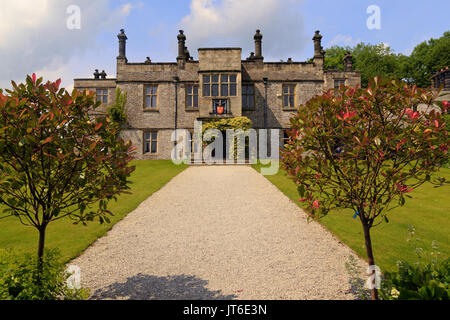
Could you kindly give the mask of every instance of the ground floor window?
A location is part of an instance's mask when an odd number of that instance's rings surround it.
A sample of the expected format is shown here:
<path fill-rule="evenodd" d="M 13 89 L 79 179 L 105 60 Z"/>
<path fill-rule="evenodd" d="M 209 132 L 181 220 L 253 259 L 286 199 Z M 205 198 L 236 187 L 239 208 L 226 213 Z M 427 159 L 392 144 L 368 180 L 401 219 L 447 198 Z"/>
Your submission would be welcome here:
<path fill-rule="evenodd" d="M 286 143 L 287 145 L 290 139 L 289 133 L 290 129 L 283 129 L 282 147 L 284 150 Z"/>
<path fill-rule="evenodd" d="M 335 80 L 334 81 L 334 87 L 335 89 L 339 89 L 341 85 L 344 85 L 345 87 L 345 79 L 337 79 Z"/>
<path fill-rule="evenodd" d="M 197 144 L 195 141 L 194 133 L 190 132 L 190 138 L 188 144 L 189 142 L 191 153 L 195 153 L 199 152 L 199 144 L 202 142 L 200 141 L 199 140 Z"/>
<path fill-rule="evenodd" d="M 144 135 L 144 154 L 150 153 L 151 154 L 156 154 L 158 150 L 158 133 L 155 131 L 151 131 L 149 132 L 145 132 Z"/>

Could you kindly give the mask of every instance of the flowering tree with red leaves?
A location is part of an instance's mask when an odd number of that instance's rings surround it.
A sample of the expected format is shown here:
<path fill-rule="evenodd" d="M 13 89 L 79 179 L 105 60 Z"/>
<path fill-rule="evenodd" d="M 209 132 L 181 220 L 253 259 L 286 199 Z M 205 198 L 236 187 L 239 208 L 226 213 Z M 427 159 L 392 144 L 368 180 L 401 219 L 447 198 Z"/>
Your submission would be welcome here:
<path fill-rule="evenodd" d="M 23 225 L 35 227 L 39 233 L 38 256 L 42 261 L 46 229 L 50 222 L 68 217 L 83 224 L 98 218 L 100 223 L 109 222 L 108 215 L 112 214 L 107 208 L 108 202 L 129 188 L 127 179 L 135 168 L 127 165 L 132 158 L 133 149 L 130 142 L 125 143 L 115 135 L 119 128 L 107 117 L 91 119 L 89 113 L 98 107 L 100 103 L 96 103 L 94 93 L 74 91 L 70 94 L 63 88 L 59 88 L 61 81 L 43 83 L 42 78 L 37 79 L 34 74 L 27 77 L 25 85 L 12 82 L 13 89 L 4 93 L 0 88 L 0 203 L 4 208 L 2 218 L 15 215 Z"/>
<path fill-rule="evenodd" d="M 384 221 L 388 222 L 388 211 L 395 207 L 404 205 L 406 197 L 423 183 L 428 182 L 441 186 L 447 181 L 434 175 L 439 170 L 440 166 L 448 161 L 448 135 L 441 113 L 446 112 L 449 104 L 435 101 L 438 94 L 430 89 L 421 89 L 409 86 L 399 81 L 383 80 L 375 77 L 367 89 L 347 87 L 343 86 L 339 89 L 332 89 L 322 95 L 313 98 L 299 108 L 297 115 L 291 119 L 292 128 L 290 141 L 283 152 L 282 159 L 284 167 L 297 184 L 301 202 L 308 203 L 311 209 L 309 213 L 312 218 L 319 219 L 327 214 L 330 210 L 348 208 L 354 210 L 354 217 L 359 217 L 364 233 L 368 264 L 375 265 L 370 234 L 370 229 Z M 429 108 L 424 111 L 412 111 L 419 104 L 425 104 Z M 376 288 L 372 288 L 372 298 L 377 300 L 378 294 Z"/>

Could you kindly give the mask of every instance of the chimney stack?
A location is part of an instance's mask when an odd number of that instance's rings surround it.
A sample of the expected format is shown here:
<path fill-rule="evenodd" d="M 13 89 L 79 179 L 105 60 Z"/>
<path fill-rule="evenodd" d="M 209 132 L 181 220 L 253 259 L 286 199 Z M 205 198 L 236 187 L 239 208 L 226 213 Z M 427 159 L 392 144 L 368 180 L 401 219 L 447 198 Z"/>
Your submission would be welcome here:
<path fill-rule="evenodd" d="M 125 62 L 127 61 L 126 54 L 126 43 L 127 37 L 125 34 L 124 29 L 121 29 L 120 32 L 117 37 L 118 37 L 119 41 L 119 57 L 118 55 L 117 59 L 125 60 Z"/>
<path fill-rule="evenodd" d="M 312 40 L 314 41 L 314 57 L 323 57 L 325 52 L 324 53 L 323 48 L 321 44 L 322 36 L 319 30 L 317 30 Z"/>
<path fill-rule="evenodd" d="M 187 49 L 185 45 L 186 39 L 186 37 L 183 30 L 179 30 L 179 33 L 177 37 L 178 41 L 178 53 L 177 60 L 179 68 L 184 69 L 184 67 L 186 60 L 186 49 Z"/>
<path fill-rule="evenodd" d="M 255 45 L 255 53 L 254 60 L 263 60 L 262 51 L 262 41 L 263 35 L 261 34 L 259 28 L 257 31 L 256 29 L 256 34 L 254 35 Z"/>
<path fill-rule="evenodd" d="M 346 72 L 350 72 L 353 71 L 353 58 L 350 52 L 348 50 L 347 52 L 343 60 L 344 60 L 344 68 Z"/>
<path fill-rule="evenodd" d="M 322 36 L 319 30 L 317 30 L 312 40 L 313 40 L 314 44 L 314 56 L 313 61 L 319 68 L 323 68 L 324 62 L 325 52 L 321 44 Z"/>

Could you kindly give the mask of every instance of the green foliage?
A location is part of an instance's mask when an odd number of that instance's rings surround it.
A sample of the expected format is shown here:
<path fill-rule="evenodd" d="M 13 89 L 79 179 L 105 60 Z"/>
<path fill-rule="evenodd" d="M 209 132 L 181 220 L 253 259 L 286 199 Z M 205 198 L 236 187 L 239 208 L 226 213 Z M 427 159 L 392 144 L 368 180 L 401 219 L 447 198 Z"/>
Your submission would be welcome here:
<path fill-rule="evenodd" d="M 217 129 L 220 131 L 224 131 L 228 129 L 238 129 L 247 130 L 251 128 L 252 126 L 252 122 L 249 118 L 245 117 L 234 117 L 236 118 L 214 120 L 203 123 L 203 134 L 206 130 L 211 129 Z"/>
<path fill-rule="evenodd" d="M 209 129 L 216 129 L 222 132 L 224 132 L 229 129 L 232 129 L 236 131 L 242 130 L 244 131 L 252 128 L 252 122 L 249 118 L 241 116 L 243 117 L 237 117 L 229 119 L 224 119 L 214 120 L 203 123 L 202 134 L 204 134 Z M 233 149 L 234 159 L 237 159 L 239 153 L 243 151 L 239 147 L 237 143 L 237 138 L 234 138 L 234 144 Z M 245 143 L 245 147 L 248 147 L 249 144 L 247 140 Z M 206 146 L 209 143 L 204 142 Z M 210 141 L 214 141 L 213 137 Z M 230 149 L 231 151 L 231 146 Z"/>
<path fill-rule="evenodd" d="M 135 168 L 128 166 L 133 150 L 130 142 L 126 143 L 117 137 L 117 127 L 112 124 L 109 117 L 90 118 L 89 114 L 101 104 L 95 101 L 94 92 L 80 92 L 74 89 L 71 95 L 63 88 L 59 88 L 61 81 L 43 83 L 42 78 L 37 79 L 34 74 L 26 78 L 26 83 L 18 85 L 12 81 L 13 90 L 6 90 L 6 95 L 0 94 L 0 173 L 0 204 L 4 205 L 3 216 L 15 216 L 25 225 L 32 226 L 39 230 L 41 238 L 50 222 L 67 217 L 84 224 L 97 218 L 100 223 L 109 222 L 111 213 L 107 208 L 108 202 L 129 188 L 127 179 Z M 38 255 L 42 254 L 44 242 L 40 241 Z M 98 203 L 95 210 L 91 207 Z"/>
<path fill-rule="evenodd" d="M 450 278 L 450 258 L 440 258 L 439 244 L 435 241 L 431 242 L 431 250 L 424 250 L 423 246 L 414 248 L 419 260 L 412 264 L 405 261 L 397 261 L 397 267 L 399 269 L 395 272 L 386 272 L 382 281 L 381 296 L 386 300 L 450 300 L 450 288 L 449 284 Z M 414 227 L 410 226 L 410 237 L 407 241 L 423 242 L 415 236 L 415 231 Z M 431 255 L 431 262 L 423 262 L 425 253 Z"/>
<path fill-rule="evenodd" d="M 38 259 L 35 255 L 27 254 L 20 254 L 10 250 L 0 252 L 0 300 L 80 300 L 87 299 L 90 291 L 82 289 L 72 289 L 67 286 L 67 280 L 70 276 L 65 269 L 65 265 L 59 261 L 60 256 L 58 250 L 54 249 L 45 252 L 42 261 L 42 271 L 38 273 Z"/>
<path fill-rule="evenodd" d="M 291 139 L 282 155 L 285 168 L 299 187 L 299 193 L 303 201 L 310 204 L 312 217 L 319 218 L 325 215 L 332 209 L 349 208 L 359 213 L 360 219 L 370 227 L 378 217 L 384 219 L 391 204 L 402 206 L 408 193 L 429 180 L 430 176 L 439 170 L 439 164 L 448 160 L 448 135 L 440 113 L 434 112 L 413 112 L 410 107 L 419 103 L 432 104 L 438 95 L 427 89 L 418 89 L 397 81 L 392 81 L 375 78 L 368 89 L 343 88 L 330 90 L 321 96 L 316 96 L 300 107 L 296 116 L 290 120 L 292 126 Z M 437 185 L 442 185 L 445 179 L 432 180 Z"/>
<path fill-rule="evenodd" d="M 446 127 L 447 129 L 450 128 L 450 113 L 445 113 L 447 114 L 443 114 L 442 116 L 445 122 Z M 444 163 L 443 167 L 446 168 L 450 168 L 450 160 L 449 160 L 445 163 Z"/>
<path fill-rule="evenodd" d="M 344 66 L 343 59 L 347 51 L 351 52 L 353 56 L 355 69 L 361 71 L 361 79 L 362 87 L 367 87 L 370 79 L 376 76 L 381 76 L 385 78 L 392 78 L 406 81 L 411 84 L 415 84 L 421 87 L 427 87 L 431 85 L 430 78 L 437 71 L 450 65 L 450 31 L 446 31 L 440 39 L 431 39 L 416 46 L 410 56 L 400 54 L 396 54 L 388 47 L 383 44 L 374 45 L 370 44 L 360 43 L 353 47 L 348 47 L 334 46 L 326 50 L 325 63 L 325 68 L 332 69 L 344 70 Z"/>
<path fill-rule="evenodd" d="M 335 45 L 327 49 L 326 52 L 324 64 L 325 69 L 335 69 L 343 71 L 344 69 L 344 62 L 343 60 L 347 52 L 352 52 L 353 50 L 352 48 L 348 46 L 344 47 L 338 46 Z M 355 57 L 353 57 L 354 59 L 355 61 Z"/>
<path fill-rule="evenodd" d="M 350 255 L 349 260 L 345 263 L 345 267 L 350 277 L 349 281 L 351 287 L 349 291 L 355 295 L 358 299 L 363 300 L 370 300 L 370 291 L 365 286 L 365 281 L 361 277 L 362 271 L 357 262 L 356 258 L 352 255 Z"/>
<path fill-rule="evenodd" d="M 370 79 L 380 75 L 383 77 L 397 79 L 403 79 L 407 77 L 406 70 L 407 57 L 400 54 L 398 55 L 392 52 L 391 48 L 383 44 L 375 45 L 360 43 L 353 48 L 349 47 L 345 47 L 333 46 L 326 51 L 325 68 L 332 69 L 344 70 L 343 58 L 348 50 L 352 53 L 354 61 L 354 68 L 359 71 L 361 71 L 361 83 L 362 87 L 367 87 Z"/>
<path fill-rule="evenodd" d="M 450 31 L 446 31 L 443 36 L 437 39 L 430 38 L 432 39 L 423 42 L 416 46 L 410 56 L 408 70 L 409 75 L 419 87 L 426 87 L 431 85 L 430 77 L 441 69 L 450 65 Z"/>
<path fill-rule="evenodd" d="M 403 206 L 410 192 L 426 182 L 441 186 L 445 183 L 445 177 L 430 179 L 448 159 L 448 134 L 441 113 L 445 113 L 448 105 L 435 101 L 439 94 L 430 89 L 419 89 L 400 81 L 383 80 L 377 77 L 370 83 L 368 89 L 352 88 L 343 86 L 339 89 L 332 89 L 320 96 L 316 96 L 300 107 L 296 116 L 291 119 L 292 130 L 290 140 L 282 154 L 282 160 L 286 170 L 298 186 L 300 201 L 309 204 L 311 218 L 319 219 L 327 215 L 330 210 L 343 209 L 351 209 L 360 220 L 363 230 L 369 266 L 375 264 L 371 242 L 370 229 L 384 221 L 389 222 L 387 212 L 398 206 Z M 422 103 L 429 106 L 425 111 L 416 112 L 411 108 Z M 433 104 L 439 105 L 441 112 L 429 109 Z M 377 299 L 377 290 L 372 288 L 372 299 Z"/>
<path fill-rule="evenodd" d="M 131 182 L 129 193 L 119 195 L 117 201 L 111 201 L 108 205 L 108 209 L 114 213 L 110 223 L 90 223 L 85 226 L 80 224 L 74 225 L 73 220 L 68 217 L 55 221 L 47 228 L 46 240 L 51 246 L 60 248 L 63 262 L 68 262 L 78 256 L 90 245 L 97 239 L 105 235 L 114 225 L 139 206 L 139 204 L 161 188 L 175 176 L 188 167 L 184 164 L 178 165 L 173 164 L 171 160 L 135 160 L 130 163 L 137 167 L 130 177 Z M 0 219 L 0 248 L 11 248 L 25 252 L 34 253 L 36 244 L 36 236 L 34 228 L 25 228 L 16 217 L 9 217 L 4 219 Z M 3 206 L 0 205 L 0 212 Z"/>
<path fill-rule="evenodd" d="M 125 124 L 127 123 L 127 112 L 126 107 L 127 93 L 122 93 L 119 87 L 116 90 L 116 95 L 114 104 L 110 105 L 108 109 L 108 113 L 112 121 L 118 125 L 119 129 Z"/>
<path fill-rule="evenodd" d="M 450 288 L 449 284 L 450 278 L 450 259 L 433 263 L 419 263 L 411 265 L 406 262 L 402 261 L 398 263 L 398 272 L 386 273 L 381 292 L 383 299 L 390 300 L 449 300 L 450 294 Z"/>
<path fill-rule="evenodd" d="M 391 48 L 386 46 L 383 44 L 373 45 L 361 43 L 354 48 L 353 52 L 355 59 L 355 68 L 361 71 L 361 84 L 363 87 L 367 87 L 370 79 L 380 75 L 385 78 L 398 79 L 402 79 L 406 78 L 405 69 L 406 57 L 400 54 L 398 55 L 392 52 Z"/>

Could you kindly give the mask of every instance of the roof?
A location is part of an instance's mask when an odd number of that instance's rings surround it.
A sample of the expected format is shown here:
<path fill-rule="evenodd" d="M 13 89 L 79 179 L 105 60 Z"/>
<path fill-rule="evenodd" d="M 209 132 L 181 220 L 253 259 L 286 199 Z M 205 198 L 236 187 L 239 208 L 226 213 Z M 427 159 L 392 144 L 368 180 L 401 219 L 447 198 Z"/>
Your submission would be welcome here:
<path fill-rule="evenodd" d="M 234 47 L 215 47 L 211 48 L 198 48 L 198 51 L 207 50 L 241 50 L 242 52 L 242 48 Z"/>

